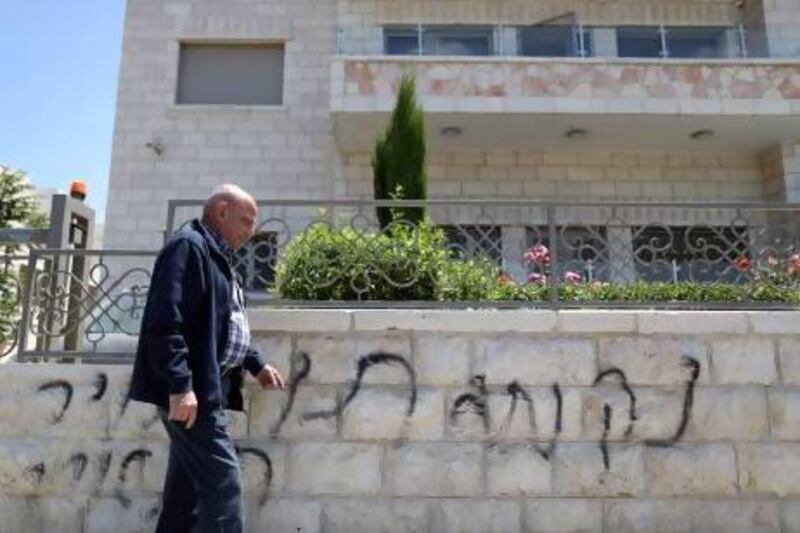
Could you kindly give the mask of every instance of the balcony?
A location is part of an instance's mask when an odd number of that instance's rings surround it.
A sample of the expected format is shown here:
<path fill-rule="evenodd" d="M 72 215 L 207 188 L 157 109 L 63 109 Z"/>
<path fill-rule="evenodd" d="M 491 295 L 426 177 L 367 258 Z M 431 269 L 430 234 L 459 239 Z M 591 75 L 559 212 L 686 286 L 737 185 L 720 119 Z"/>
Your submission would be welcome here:
<path fill-rule="evenodd" d="M 608 135 L 592 135 L 591 148 L 697 149 L 692 133 L 709 129 L 717 135 L 704 141 L 704 148 L 761 149 L 782 139 L 800 138 L 800 60 L 795 58 L 731 57 L 746 54 L 742 39 L 730 34 L 713 49 L 672 46 L 673 55 L 702 57 L 618 57 L 622 51 L 647 53 L 669 55 L 669 50 L 653 51 L 637 40 L 633 45 L 617 37 L 612 57 L 597 57 L 610 46 L 602 43 L 601 32 L 576 34 L 584 37 L 568 41 L 560 48 L 551 42 L 543 50 L 563 51 L 562 57 L 521 57 L 525 44 L 495 30 L 481 42 L 478 32 L 454 46 L 450 40 L 417 38 L 417 43 L 389 40 L 360 40 L 358 45 L 340 43 L 341 53 L 333 60 L 331 101 L 339 142 L 344 151 L 365 148 L 392 108 L 399 79 L 406 71 L 416 74 L 419 95 L 433 133 L 455 125 L 462 133 L 458 146 L 517 148 L 516 143 L 551 150 L 564 144 L 563 133 L 575 128 Z M 462 55 L 433 55 L 435 50 L 456 51 Z M 448 142 L 433 135 L 431 143 Z"/>

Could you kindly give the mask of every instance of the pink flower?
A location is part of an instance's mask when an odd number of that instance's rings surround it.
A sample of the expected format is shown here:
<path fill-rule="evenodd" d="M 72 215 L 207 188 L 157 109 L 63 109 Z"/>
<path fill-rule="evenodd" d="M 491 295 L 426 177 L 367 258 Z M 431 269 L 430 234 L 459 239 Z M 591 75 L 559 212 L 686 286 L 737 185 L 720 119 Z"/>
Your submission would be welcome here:
<path fill-rule="evenodd" d="M 770 256 L 767 258 L 767 262 L 770 267 L 774 267 L 778 265 L 779 261 L 778 260 L 775 256 Z"/>
<path fill-rule="evenodd" d="M 579 273 L 572 271 L 567 271 L 564 275 L 564 279 L 567 283 L 572 284 L 578 284 L 582 282 L 582 277 Z"/>
<path fill-rule="evenodd" d="M 547 276 L 543 274 L 537 272 L 533 272 L 528 274 L 528 283 L 538 283 L 543 284 L 547 282 Z"/>
<path fill-rule="evenodd" d="M 537 244 L 527 250 L 523 257 L 526 262 L 532 262 L 539 265 L 549 265 L 551 260 L 549 249 L 542 244 Z"/>

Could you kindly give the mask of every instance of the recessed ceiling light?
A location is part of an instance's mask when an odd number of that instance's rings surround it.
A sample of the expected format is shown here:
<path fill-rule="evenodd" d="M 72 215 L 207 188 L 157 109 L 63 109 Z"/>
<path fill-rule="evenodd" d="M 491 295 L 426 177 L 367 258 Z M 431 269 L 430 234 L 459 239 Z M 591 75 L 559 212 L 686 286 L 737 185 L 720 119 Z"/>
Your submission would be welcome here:
<path fill-rule="evenodd" d="M 571 127 L 565 132 L 564 136 L 569 139 L 578 139 L 586 137 L 588 135 L 588 131 L 582 128 Z"/>
<path fill-rule="evenodd" d="M 715 131 L 708 129 L 701 129 L 693 132 L 689 135 L 692 139 L 699 140 L 705 139 L 715 136 Z"/>
<path fill-rule="evenodd" d="M 445 137 L 448 137 L 452 138 L 461 135 L 463 131 L 461 127 L 455 126 L 448 126 L 444 127 L 440 130 L 440 134 Z"/>

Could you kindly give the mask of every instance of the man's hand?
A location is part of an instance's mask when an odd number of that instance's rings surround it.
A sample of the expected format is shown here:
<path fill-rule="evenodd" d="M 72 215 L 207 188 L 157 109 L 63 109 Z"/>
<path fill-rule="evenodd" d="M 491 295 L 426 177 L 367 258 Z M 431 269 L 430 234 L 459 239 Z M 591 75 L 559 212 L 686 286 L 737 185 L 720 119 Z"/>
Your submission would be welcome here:
<path fill-rule="evenodd" d="M 195 423 L 197 416 L 197 409 L 198 405 L 196 397 L 193 391 L 183 393 L 170 395 L 169 404 L 168 420 L 173 420 L 179 422 L 185 422 L 187 429 L 191 428 Z"/>
<path fill-rule="evenodd" d="M 283 389 L 285 388 L 284 380 L 276 369 L 269 365 L 265 365 L 256 377 L 256 378 L 264 390 L 265 389 L 272 387 Z"/>

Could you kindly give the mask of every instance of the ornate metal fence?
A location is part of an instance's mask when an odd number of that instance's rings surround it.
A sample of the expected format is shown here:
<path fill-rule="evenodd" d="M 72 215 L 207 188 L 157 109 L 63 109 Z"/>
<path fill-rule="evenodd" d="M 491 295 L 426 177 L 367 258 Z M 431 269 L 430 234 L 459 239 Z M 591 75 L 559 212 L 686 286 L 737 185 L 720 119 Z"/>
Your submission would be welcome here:
<path fill-rule="evenodd" d="M 741 203 L 552 203 L 528 201 L 351 201 L 259 201 L 260 217 L 256 237 L 239 253 L 236 266 L 252 296 L 267 304 L 280 305 L 290 303 L 266 292 L 274 279 L 276 266 L 287 249 L 287 245 L 311 227 L 322 225 L 334 229 L 351 228 L 351 238 L 378 240 L 388 229 L 380 229 L 376 209 L 423 209 L 431 222 L 443 229 L 447 246 L 453 257 L 468 258 L 485 257 L 496 263 L 506 278 L 516 284 L 545 283 L 551 288 L 543 305 L 571 305 L 558 296 L 565 284 L 585 283 L 629 285 L 638 282 L 744 284 L 757 279 L 764 283 L 783 282 L 794 267 L 800 268 L 800 206 L 791 204 Z M 167 235 L 201 212 L 201 201 L 171 201 L 169 206 Z M 376 263 L 367 267 L 361 288 L 371 282 L 402 286 L 411 280 L 392 276 L 403 269 L 384 269 Z M 348 264 L 325 265 L 328 276 L 307 276 L 307 282 L 322 288 L 336 282 L 348 270 Z M 755 307 L 763 305 L 786 305 L 766 299 L 756 302 L 748 299 L 718 304 L 722 307 Z M 361 305 L 398 306 L 402 302 L 367 302 L 366 291 L 353 288 Z M 414 302 L 414 306 L 473 305 L 478 302 Z M 305 301 L 301 305 L 342 305 L 337 302 Z M 491 305 L 532 305 L 524 303 L 495 302 Z M 581 306 L 599 303 L 583 300 Z M 669 306 L 670 302 L 657 302 L 658 306 Z"/>
<path fill-rule="evenodd" d="M 7 348 L 7 352 L 16 351 L 17 360 L 35 360 L 78 355 L 83 359 L 104 362 L 118 361 L 133 354 L 150 279 L 150 271 L 156 251 L 107 251 L 31 249 L 27 257 L 18 284 L 24 302 L 19 312 L 19 325 L 13 345 Z"/>

